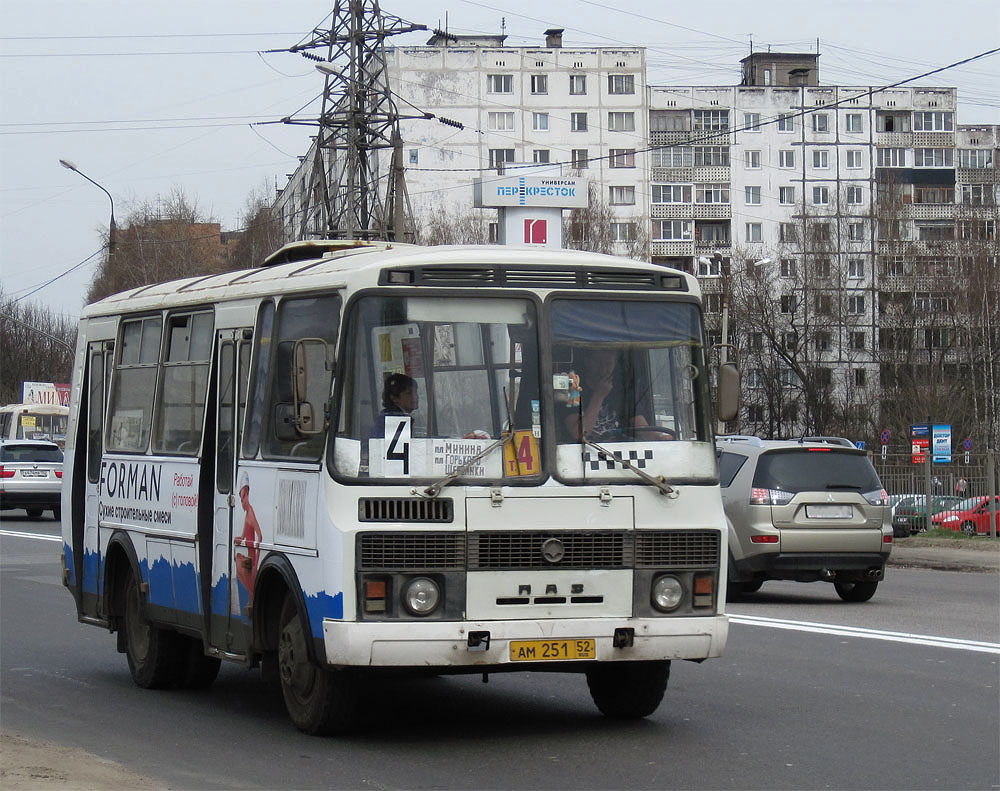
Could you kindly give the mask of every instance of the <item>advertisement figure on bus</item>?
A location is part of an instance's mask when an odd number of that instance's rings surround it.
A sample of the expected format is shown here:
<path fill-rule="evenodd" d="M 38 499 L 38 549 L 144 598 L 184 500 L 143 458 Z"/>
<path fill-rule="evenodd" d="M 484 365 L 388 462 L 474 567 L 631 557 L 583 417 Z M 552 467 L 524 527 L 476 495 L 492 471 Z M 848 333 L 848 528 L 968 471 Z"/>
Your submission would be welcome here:
<path fill-rule="evenodd" d="M 259 559 L 259 547 L 262 536 L 260 526 L 252 506 L 249 501 L 249 495 L 250 487 L 248 474 L 244 471 L 241 476 L 239 494 L 242 507 L 245 513 L 244 527 L 242 535 L 236 537 L 233 542 L 235 547 L 245 547 L 246 553 L 235 552 L 235 563 L 237 576 L 240 583 L 247 591 L 247 609 L 253 606 L 254 585 L 256 578 Z"/>

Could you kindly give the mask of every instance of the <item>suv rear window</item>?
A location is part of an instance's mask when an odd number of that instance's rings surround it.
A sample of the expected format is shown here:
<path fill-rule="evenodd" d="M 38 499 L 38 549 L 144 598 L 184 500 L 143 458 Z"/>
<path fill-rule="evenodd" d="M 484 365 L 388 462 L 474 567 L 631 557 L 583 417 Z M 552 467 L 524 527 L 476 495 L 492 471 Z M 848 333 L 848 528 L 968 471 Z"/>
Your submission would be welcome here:
<path fill-rule="evenodd" d="M 720 484 L 722 488 L 726 488 L 730 486 L 736 475 L 748 459 L 744 456 L 729 452 L 721 451 L 719 454 Z"/>
<path fill-rule="evenodd" d="M 32 462 L 61 463 L 63 459 L 63 453 L 56 447 L 51 447 L 47 445 L 19 445 L 0 447 L 0 462 L 14 463 L 21 462 Z"/>
<path fill-rule="evenodd" d="M 820 451 L 792 448 L 763 453 L 759 456 L 753 482 L 754 487 L 792 492 L 836 490 L 871 492 L 882 488 L 877 474 L 869 460 L 864 455 L 825 449 Z"/>

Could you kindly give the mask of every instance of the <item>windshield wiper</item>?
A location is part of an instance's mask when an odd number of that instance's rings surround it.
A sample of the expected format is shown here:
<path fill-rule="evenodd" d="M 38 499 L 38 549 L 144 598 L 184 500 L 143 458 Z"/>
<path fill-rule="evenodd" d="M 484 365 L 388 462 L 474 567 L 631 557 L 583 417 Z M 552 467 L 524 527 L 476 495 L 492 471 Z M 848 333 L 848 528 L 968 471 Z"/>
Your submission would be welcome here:
<path fill-rule="evenodd" d="M 649 484 L 654 486 L 663 494 L 675 500 L 679 495 L 679 491 L 667 483 L 662 475 L 654 477 L 633 465 L 630 461 L 615 453 L 602 447 L 584 435 L 582 439 L 583 443 L 594 448 L 605 456 L 607 460 L 619 463 L 625 468 L 630 470 Z"/>
<path fill-rule="evenodd" d="M 423 497 L 433 498 L 437 497 L 441 490 L 452 483 L 475 465 L 479 461 L 499 446 L 513 439 L 513 432 L 509 432 L 483 449 L 477 454 L 468 459 L 443 478 L 433 483 L 421 490 L 415 488 L 411 490 L 411 494 Z"/>

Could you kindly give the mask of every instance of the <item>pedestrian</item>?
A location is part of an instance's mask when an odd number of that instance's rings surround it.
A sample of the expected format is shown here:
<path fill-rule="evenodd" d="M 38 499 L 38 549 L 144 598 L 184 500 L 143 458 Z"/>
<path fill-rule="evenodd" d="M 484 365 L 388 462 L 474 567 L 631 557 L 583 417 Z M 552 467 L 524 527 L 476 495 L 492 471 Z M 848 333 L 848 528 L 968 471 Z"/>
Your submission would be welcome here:
<path fill-rule="evenodd" d="M 958 479 L 955 488 L 955 495 L 964 497 L 967 491 L 968 485 L 966 478 L 963 476 Z"/>

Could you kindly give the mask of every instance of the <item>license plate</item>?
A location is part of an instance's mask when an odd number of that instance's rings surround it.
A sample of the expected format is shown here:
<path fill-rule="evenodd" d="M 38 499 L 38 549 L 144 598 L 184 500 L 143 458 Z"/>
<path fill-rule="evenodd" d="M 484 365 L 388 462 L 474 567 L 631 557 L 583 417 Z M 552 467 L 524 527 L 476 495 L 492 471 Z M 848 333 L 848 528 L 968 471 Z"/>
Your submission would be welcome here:
<path fill-rule="evenodd" d="M 587 659 L 596 659 L 595 641 L 591 639 L 570 639 L 566 640 L 543 640 L 511 641 L 509 651 L 511 661 L 553 661 Z"/>
<path fill-rule="evenodd" d="M 35 470 L 21 470 L 21 478 L 48 478 L 48 471 L 44 470 L 37 471 Z"/>
<path fill-rule="evenodd" d="M 821 505 L 806 505 L 806 514 L 807 518 L 824 518 L 828 519 L 851 518 L 853 511 L 852 506 L 848 505 L 830 505 L 825 504 Z"/>

